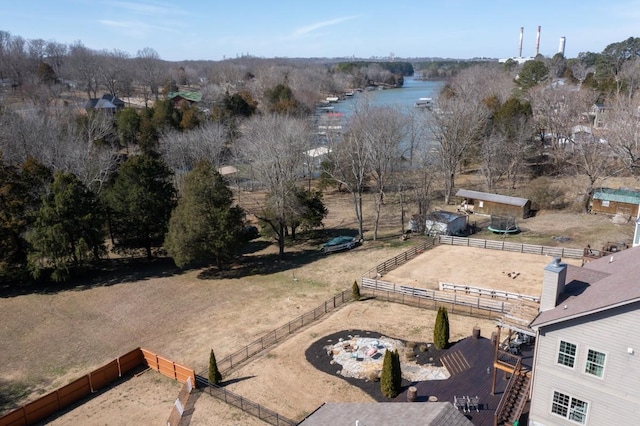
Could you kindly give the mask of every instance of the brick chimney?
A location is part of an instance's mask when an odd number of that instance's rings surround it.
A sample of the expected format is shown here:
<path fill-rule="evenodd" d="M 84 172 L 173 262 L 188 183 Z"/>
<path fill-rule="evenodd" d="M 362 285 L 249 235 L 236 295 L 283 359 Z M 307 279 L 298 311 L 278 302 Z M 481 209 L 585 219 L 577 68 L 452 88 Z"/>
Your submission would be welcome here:
<path fill-rule="evenodd" d="M 561 262 L 560 257 L 554 257 L 553 261 L 544 268 L 543 281 L 543 285 L 540 303 L 540 311 L 543 312 L 555 308 L 558 302 L 559 296 L 563 293 L 566 281 L 567 264 Z"/>

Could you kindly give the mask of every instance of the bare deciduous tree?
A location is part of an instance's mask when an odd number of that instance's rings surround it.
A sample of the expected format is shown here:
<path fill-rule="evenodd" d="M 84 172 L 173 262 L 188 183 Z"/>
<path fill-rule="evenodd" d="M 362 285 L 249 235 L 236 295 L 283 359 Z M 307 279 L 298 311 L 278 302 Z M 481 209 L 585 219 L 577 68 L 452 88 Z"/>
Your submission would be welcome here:
<path fill-rule="evenodd" d="M 463 91 L 463 87 L 456 87 L 449 96 L 440 96 L 438 100 L 438 108 L 431 114 L 428 126 L 436 143 L 435 148 L 437 152 L 439 166 L 444 182 L 444 193 L 445 203 L 449 203 L 455 187 L 455 179 L 458 169 L 471 149 L 477 142 L 486 125 L 489 112 L 483 102 L 471 93 Z"/>
<path fill-rule="evenodd" d="M 294 185 L 301 175 L 305 152 L 308 148 L 311 137 L 307 121 L 286 116 L 278 115 L 253 116 L 244 124 L 241 137 L 237 142 L 237 151 L 242 164 L 249 168 L 254 177 L 265 187 L 268 192 L 267 202 L 259 206 L 258 210 L 250 212 L 264 222 L 268 224 L 273 231 L 279 247 L 279 257 L 284 257 L 286 229 L 289 219 L 289 204 L 295 201 Z"/>
<path fill-rule="evenodd" d="M 177 190 L 181 190 L 184 178 L 193 168 L 198 161 L 206 161 L 216 169 L 222 165 L 223 155 L 226 148 L 227 131 L 225 127 L 218 123 L 207 123 L 188 131 L 171 130 L 160 137 L 159 148 L 168 166 L 173 170 Z"/>
<path fill-rule="evenodd" d="M 625 96 L 619 96 L 611 101 L 606 111 L 606 126 L 601 131 L 605 140 L 622 163 L 623 167 L 633 176 L 637 179 L 640 174 L 640 118 L 638 111 L 637 103 L 633 100 L 629 101 Z"/>

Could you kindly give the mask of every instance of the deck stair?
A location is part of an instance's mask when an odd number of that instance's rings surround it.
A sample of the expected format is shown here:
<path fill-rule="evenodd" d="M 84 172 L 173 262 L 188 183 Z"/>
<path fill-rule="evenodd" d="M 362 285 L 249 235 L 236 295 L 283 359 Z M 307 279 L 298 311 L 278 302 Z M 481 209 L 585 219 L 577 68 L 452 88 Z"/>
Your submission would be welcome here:
<path fill-rule="evenodd" d="M 512 376 L 496 411 L 494 424 L 495 426 L 512 425 L 519 419 L 522 414 L 529 395 L 531 376 L 530 372 L 516 371 Z"/>

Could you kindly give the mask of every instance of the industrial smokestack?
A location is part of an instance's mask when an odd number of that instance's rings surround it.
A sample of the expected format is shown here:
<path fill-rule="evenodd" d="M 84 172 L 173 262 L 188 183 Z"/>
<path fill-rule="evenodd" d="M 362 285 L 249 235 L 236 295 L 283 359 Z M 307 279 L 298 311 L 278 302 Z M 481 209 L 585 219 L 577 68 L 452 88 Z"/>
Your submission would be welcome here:
<path fill-rule="evenodd" d="M 523 36 L 524 28 L 524 27 L 521 27 L 520 31 L 519 48 L 519 53 L 518 57 L 522 57 Z"/>
<path fill-rule="evenodd" d="M 565 49 L 566 39 L 563 35 L 563 37 L 560 37 L 558 54 L 559 53 L 563 54 L 563 58 L 565 54 Z"/>
<path fill-rule="evenodd" d="M 541 30 L 541 26 L 538 26 L 537 32 L 536 43 L 536 47 L 535 56 L 537 57 L 539 53 L 540 34 Z"/>

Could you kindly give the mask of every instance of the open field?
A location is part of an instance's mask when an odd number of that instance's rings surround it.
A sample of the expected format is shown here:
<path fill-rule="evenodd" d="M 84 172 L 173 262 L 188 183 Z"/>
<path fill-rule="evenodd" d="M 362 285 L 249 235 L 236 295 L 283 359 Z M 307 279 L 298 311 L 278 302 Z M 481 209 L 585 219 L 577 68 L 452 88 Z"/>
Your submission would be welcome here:
<path fill-rule="evenodd" d="M 213 347 L 219 359 L 316 306 L 339 291 L 346 289 L 367 270 L 417 243 L 418 239 L 399 242 L 400 224 L 389 203 L 382 228 L 383 239 L 376 242 L 369 241 L 352 251 L 327 256 L 319 253 L 316 241 L 287 250 L 293 254 L 282 261 L 277 260 L 275 247 L 256 242 L 238 270 L 220 277 L 201 270 L 180 271 L 164 261 L 146 262 L 68 287 L 0 298 L 0 344 L 0 412 L 50 391 L 138 346 L 145 347 L 201 373 L 207 366 L 209 352 Z M 432 313 L 402 306 L 377 302 L 364 302 L 347 306 L 253 360 L 229 378 L 244 379 L 229 385 L 230 389 L 285 415 L 296 419 L 314 409 L 324 400 L 343 395 L 349 400 L 366 400 L 367 395 L 313 369 L 304 359 L 304 349 L 321 335 L 347 328 L 374 329 L 398 338 L 430 340 Z M 477 249 L 439 247 L 427 257 L 419 256 L 413 266 L 394 271 L 389 276 L 437 285 L 437 281 L 462 282 L 484 287 L 499 285 L 502 269 L 522 272 L 518 279 L 504 282 L 534 289 L 541 279 L 542 269 L 551 259 L 538 257 L 529 265 L 520 257 L 514 266 L 501 259 L 503 255 L 518 255 L 490 250 L 475 258 Z M 153 371 L 101 395 L 98 403 L 102 414 L 89 417 L 83 410 L 96 411 L 95 405 L 86 404 L 56 420 L 57 424 L 73 424 L 78 419 L 87 419 L 88 424 L 119 424 L 118 419 L 136 418 L 139 405 L 155 407 L 155 418 L 165 421 L 180 387 L 176 384 L 160 384 L 162 390 L 154 391 Z M 580 214 L 542 212 L 539 216 L 521 222 L 524 233 L 508 237 L 510 242 L 536 235 L 534 244 L 560 245 L 554 236 L 569 236 L 567 247 L 582 247 L 588 243 L 597 248 L 600 241 L 630 240 L 634 228 L 628 223 L 616 224 L 609 217 Z M 195 424 L 258 424 L 262 423 L 202 394 L 197 400 L 192 419 Z M 325 223 L 328 230 L 353 230 L 355 225 L 349 195 L 325 197 L 330 213 Z M 459 337 L 468 336 L 477 320 L 461 317 L 452 328 Z M 482 333 L 487 336 L 491 324 L 482 323 Z M 499 275 L 479 278 L 486 269 Z M 412 272 L 416 265 L 425 265 L 423 273 Z M 498 258 L 504 268 L 490 267 Z M 131 404 L 118 403 L 124 399 L 132 400 Z M 287 385 L 275 387 L 280 379 Z"/>

